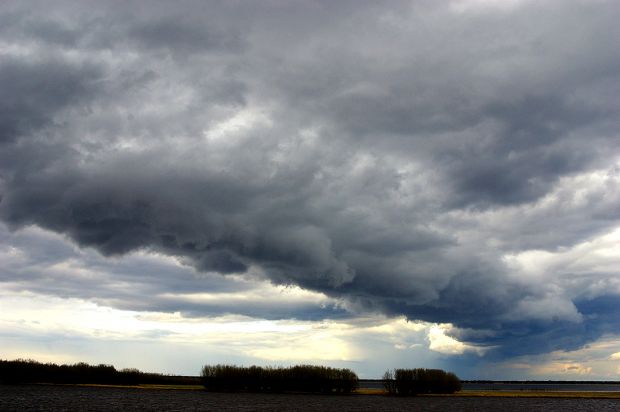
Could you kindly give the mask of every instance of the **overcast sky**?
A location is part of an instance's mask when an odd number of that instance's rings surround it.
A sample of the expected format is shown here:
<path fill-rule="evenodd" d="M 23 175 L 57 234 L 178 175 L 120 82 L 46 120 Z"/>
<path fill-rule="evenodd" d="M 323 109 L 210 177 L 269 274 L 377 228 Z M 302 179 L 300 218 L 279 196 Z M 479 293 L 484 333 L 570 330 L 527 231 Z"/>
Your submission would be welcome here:
<path fill-rule="evenodd" d="M 204 363 L 273 364 L 315 363 L 349 367 L 366 377 L 379 377 L 388 367 L 419 366 L 449 369 L 466 378 L 620 379 L 620 3 L 610 0 L 296 1 L 230 1 L 163 2 L 3 2 L 0 8 L 0 357 L 62 362 L 84 361 L 172 373 L 197 374 Z"/>

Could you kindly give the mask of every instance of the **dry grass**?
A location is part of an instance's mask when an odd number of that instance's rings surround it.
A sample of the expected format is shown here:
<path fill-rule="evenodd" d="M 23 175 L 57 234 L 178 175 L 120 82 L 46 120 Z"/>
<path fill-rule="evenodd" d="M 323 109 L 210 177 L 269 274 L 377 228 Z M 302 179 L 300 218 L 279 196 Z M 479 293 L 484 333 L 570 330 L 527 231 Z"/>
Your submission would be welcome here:
<path fill-rule="evenodd" d="M 362 388 L 358 388 L 353 392 L 354 394 L 367 395 L 387 395 L 386 391 L 382 389 Z"/>
<path fill-rule="evenodd" d="M 120 388 L 143 389 L 148 389 L 171 390 L 204 390 L 204 386 L 200 385 L 175 385 L 153 384 L 126 385 L 103 384 L 68 384 L 67 386 L 97 387 L 110 388 Z"/>

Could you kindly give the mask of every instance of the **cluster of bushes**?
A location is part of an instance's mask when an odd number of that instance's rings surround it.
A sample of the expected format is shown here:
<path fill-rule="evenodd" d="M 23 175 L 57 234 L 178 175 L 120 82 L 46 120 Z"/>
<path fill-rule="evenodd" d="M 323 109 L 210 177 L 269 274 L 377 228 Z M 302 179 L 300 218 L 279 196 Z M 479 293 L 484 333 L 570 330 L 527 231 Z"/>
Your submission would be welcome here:
<path fill-rule="evenodd" d="M 353 391 L 358 387 L 358 377 L 354 372 L 348 369 L 341 369 L 319 366 L 301 365 L 285 368 L 261 367 L 257 366 L 245 367 L 226 365 L 217 365 L 213 366 L 207 365 L 202 370 L 203 385 L 209 390 L 222 391 L 280 392 L 346 393 Z"/>
<path fill-rule="evenodd" d="M 152 373 L 145 373 L 135 369 L 125 369 L 118 371 L 111 365 L 91 365 L 82 362 L 71 365 L 59 365 L 52 363 L 41 363 L 31 360 L 20 360 L 11 361 L 5 360 L 0 360 L 0 383 L 10 384 L 21 383 L 49 383 L 68 384 L 79 383 L 128 385 L 143 384 L 199 384 L 198 378 L 178 376 L 171 376 Z"/>
<path fill-rule="evenodd" d="M 392 371 L 386 371 L 383 377 L 384 387 L 388 393 L 404 396 L 431 393 L 440 394 L 453 393 L 461 390 L 461 382 L 457 376 L 453 373 L 437 369 L 428 369 L 418 368 L 416 369 L 396 369 Z"/>

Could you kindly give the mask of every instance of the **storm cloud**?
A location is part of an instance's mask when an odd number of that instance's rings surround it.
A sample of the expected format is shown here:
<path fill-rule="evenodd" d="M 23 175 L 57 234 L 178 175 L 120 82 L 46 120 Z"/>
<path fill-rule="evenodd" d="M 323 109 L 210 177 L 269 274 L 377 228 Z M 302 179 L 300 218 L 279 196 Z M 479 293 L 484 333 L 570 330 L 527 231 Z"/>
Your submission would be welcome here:
<path fill-rule="evenodd" d="M 452 335 L 465 342 L 492 348 L 489 357 L 574 349 L 619 329 L 620 291 L 616 260 L 599 251 L 615 247 L 620 219 L 620 54 L 620 5 L 611 1 L 500 2 L 460 1 L 252 3 L 214 2 L 81 4 L 60 3 L 10 2 L 2 7 L 0 30 L 0 218 L 12 231 L 33 225 L 66 236 L 82 248 L 95 248 L 106 260 L 137 251 L 171 256 L 197 272 L 193 278 L 180 268 L 141 279 L 140 260 L 118 272 L 146 295 L 150 284 L 158 293 L 219 289 L 217 276 L 245 276 L 325 294 L 328 306 L 278 303 L 254 311 L 263 317 L 320 318 L 370 312 L 454 325 Z M 142 310 L 181 311 L 190 314 L 254 310 L 227 301 L 186 307 L 153 297 Z M 138 309 L 136 296 L 110 296 L 114 289 L 84 287 L 92 297 L 115 307 Z M 35 275 L 26 283 L 23 271 L 4 269 L 2 282 L 21 281 L 24 288 L 62 296 L 62 287 L 44 289 Z M 588 257 L 590 263 L 578 266 L 574 260 Z"/>

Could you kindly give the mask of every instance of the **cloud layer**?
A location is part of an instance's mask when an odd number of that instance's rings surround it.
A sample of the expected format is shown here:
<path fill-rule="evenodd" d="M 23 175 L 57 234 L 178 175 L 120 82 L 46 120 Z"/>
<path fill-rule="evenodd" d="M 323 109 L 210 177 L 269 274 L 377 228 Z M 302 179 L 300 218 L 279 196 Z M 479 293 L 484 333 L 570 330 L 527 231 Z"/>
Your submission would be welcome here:
<path fill-rule="evenodd" d="M 372 312 L 454 325 L 451 336 L 472 345 L 493 347 L 488 356 L 504 356 L 575 349 L 619 327 L 620 285 L 617 281 L 620 204 L 619 94 L 620 90 L 619 5 L 610 1 L 511 2 L 510 6 L 474 1 L 442 2 L 418 1 L 383 4 L 371 2 L 242 4 L 234 2 L 212 2 L 101 4 L 59 3 L 51 10 L 42 3 L 8 2 L 0 14 L 0 218 L 12 229 L 34 225 L 66 236 L 81 247 L 91 247 L 110 259 L 136 251 L 173 257 L 199 273 L 189 278 L 184 268 L 148 273 L 139 258 L 118 270 L 142 297 L 155 287 L 158 298 L 146 300 L 143 309 L 201 314 L 217 312 L 255 312 L 267 318 L 320 318 Z M 216 273 L 246 281 L 265 278 L 275 285 L 294 285 L 325 300 L 318 305 L 279 301 L 247 308 L 231 294 L 212 303 L 183 307 L 160 295 L 219 289 Z M 2 270 L 4 283 L 19 282 L 22 288 L 63 296 L 61 273 L 47 290 L 40 272 L 19 268 Z M 140 309 L 139 297 L 106 288 L 99 292 L 85 284 L 81 295 L 120 308 Z M 107 259 L 92 256 L 94 266 Z"/>

